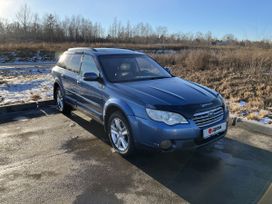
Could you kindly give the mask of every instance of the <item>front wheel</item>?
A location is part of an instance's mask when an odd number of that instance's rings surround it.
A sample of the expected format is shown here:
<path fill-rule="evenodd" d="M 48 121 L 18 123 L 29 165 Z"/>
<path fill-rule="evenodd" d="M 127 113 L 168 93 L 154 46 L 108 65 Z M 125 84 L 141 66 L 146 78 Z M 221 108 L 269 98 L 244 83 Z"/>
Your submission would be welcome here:
<path fill-rule="evenodd" d="M 113 148 L 120 154 L 124 156 L 128 156 L 133 154 L 135 151 L 132 133 L 131 133 L 129 124 L 127 120 L 121 112 L 118 111 L 113 113 L 110 117 L 108 121 L 107 128 L 109 137 Z"/>

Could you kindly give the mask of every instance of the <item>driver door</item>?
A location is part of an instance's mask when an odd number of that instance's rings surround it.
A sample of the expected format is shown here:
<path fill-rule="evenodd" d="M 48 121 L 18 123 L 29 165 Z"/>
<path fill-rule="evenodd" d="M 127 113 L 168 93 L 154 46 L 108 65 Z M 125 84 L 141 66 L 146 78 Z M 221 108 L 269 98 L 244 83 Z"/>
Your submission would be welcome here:
<path fill-rule="evenodd" d="M 81 96 L 80 103 L 79 105 L 88 112 L 95 117 L 102 119 L 104 101 L 103 100 L 103 94 L 104 86 L 101 82 L 95 81 L 84 81 L 83 79 L 83 75 L 88 72 L 93 72 L 97 74 L 99 77 L 100 73 L 100 72 L 93 57 L 90 55 L 85 54 L 82 59 L 81 69 L 80 70 L 78 84 L 79 92 Z"/>

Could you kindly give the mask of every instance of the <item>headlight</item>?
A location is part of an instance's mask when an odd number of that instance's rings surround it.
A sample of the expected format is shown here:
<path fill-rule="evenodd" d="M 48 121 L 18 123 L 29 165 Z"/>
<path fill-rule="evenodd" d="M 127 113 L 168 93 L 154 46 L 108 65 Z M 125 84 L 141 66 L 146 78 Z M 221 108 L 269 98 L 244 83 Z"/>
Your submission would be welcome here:
<path fill-rule="evenodd" d="M 227 103 L 223 96 L 220 94 L 219 93 L 219 98 L 222 102 L 225 109 L 229 108 L 228 107 Z"/>
<path fill-rule="evenodd" d="M 164 111 L 149 109 L 150 108 L 146 108 L 146 111 L 149 117 L 154 120 L 157 121 L 166 123 L 168 125 L 182 124 L 186 124 L 189 122 L 181 115 L 176 113 Z"/>

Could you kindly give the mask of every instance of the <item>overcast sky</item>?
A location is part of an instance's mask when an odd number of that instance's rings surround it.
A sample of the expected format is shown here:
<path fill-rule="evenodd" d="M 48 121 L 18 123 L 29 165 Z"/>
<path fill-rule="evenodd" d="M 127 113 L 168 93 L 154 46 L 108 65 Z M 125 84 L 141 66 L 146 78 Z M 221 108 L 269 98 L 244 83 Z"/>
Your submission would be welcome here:
<path fill-rule="evenodd" d="M 124 23 L 128 21 L 132 23 L 145 22 L 149 23 L 154 27 L 161 25 L 168 27 L 168 32 L 182 32 L 186 33 L 190 32 L 195 33 L 199 31 L 204 33 L 211 31 L 213 35 L 220 38 L 225 34 L 232 33 L 240 39 L 251 39 L 255 40 L 268 39 L 272 38 L 272 0 L 0 0 L 0 18 L 14 19 L 16 13 L 21 6 L 27 3 L 32 11 L 41 15 L 48 13 L 56 14 L 62 18 L 66 16 L 79 15 L 101 23 L 103 27 L 106 27 L 114 21 L 112 20 L 116 17 Z"/>

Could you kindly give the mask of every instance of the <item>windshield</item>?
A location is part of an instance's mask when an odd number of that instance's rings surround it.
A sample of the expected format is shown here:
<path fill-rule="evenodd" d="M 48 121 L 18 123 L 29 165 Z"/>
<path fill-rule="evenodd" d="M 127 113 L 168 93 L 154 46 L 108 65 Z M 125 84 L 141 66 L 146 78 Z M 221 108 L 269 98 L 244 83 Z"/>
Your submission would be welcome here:
<path fill-rule="evenodd" d="M 151 79 L 168 78 L 172 76 L 169 73 L 157 63 L 149 57 L 144 55 L 106 55 L 98 57 L 106 76 L 109 81 L 114 82 L 126 82 L 131 81 L 146 80 Z"/>

